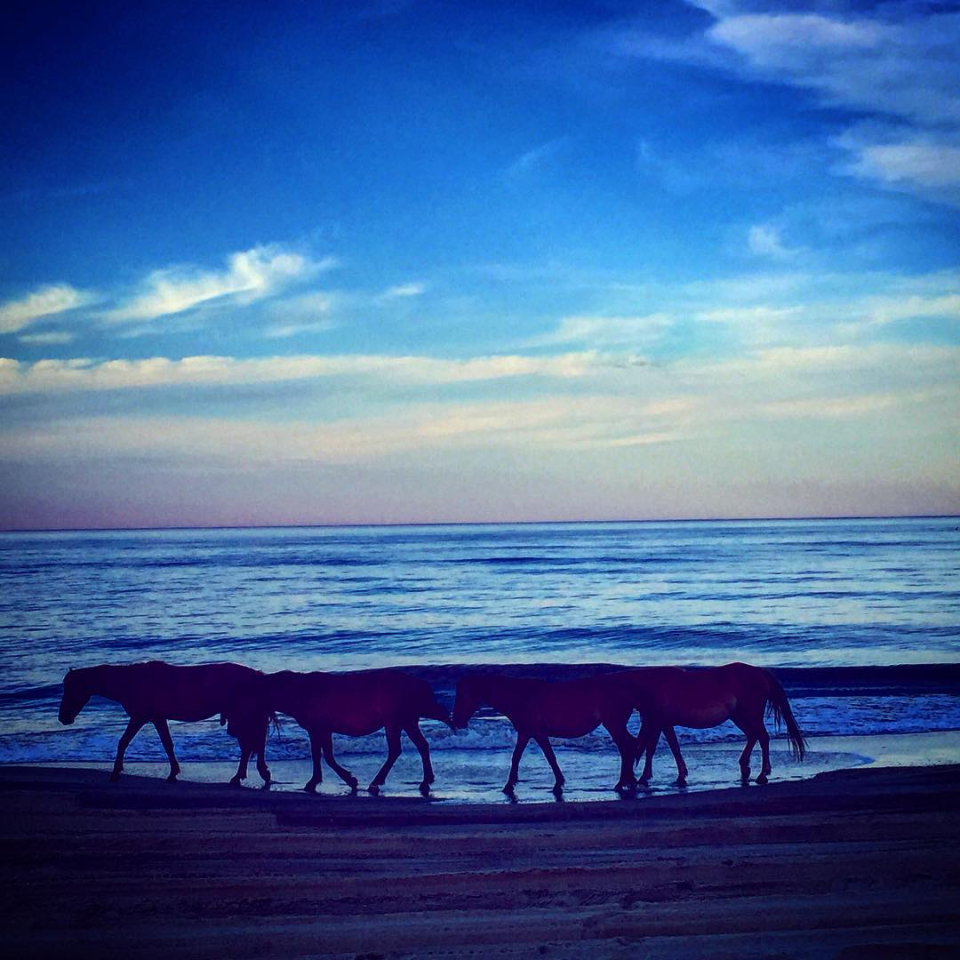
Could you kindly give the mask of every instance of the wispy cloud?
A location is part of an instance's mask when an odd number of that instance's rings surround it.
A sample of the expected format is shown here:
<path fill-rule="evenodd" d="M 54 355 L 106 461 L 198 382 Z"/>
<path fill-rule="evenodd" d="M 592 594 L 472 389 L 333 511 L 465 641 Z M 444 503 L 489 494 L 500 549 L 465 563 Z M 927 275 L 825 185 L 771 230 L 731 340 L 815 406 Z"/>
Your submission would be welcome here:
<path fill-rule="evenodd" d="M 31 293 L 22 299 L 9 301 L 0 305 L 0 333 L 11 333 L 16 332 L 42 319 L 69 311 L 94 301 L 94 294 L 77 289 L 67 284 L 59 284 L 46 286 Z"/>
<path fill-rule="evenodd" d="M 758 256 L 780 261 L 791 259 L 797 255 L 798 251 L 785 246 L 781 238 L 781 230 L 773 224 L 760 224 L 751 226 L 748 231 L 747 243 L 751 253 Z"/>
<path fill-rule="evenodd" d="M 421 282 L 410 282 L 394 286 L 389 288 L 381 294 L 380 299 L 386 301 L 400 299 L 414 298 L 422 295 L 427 289 L 425 284 Z"/>
<path fill-rule="evenodd" d="M 823 6 L 816 12 L 790 12 L 771 0 L 757 2 L 701 0 L 695 4 L 710 13 L 714 20 L 702 33 L 680 40 L 653 37 L 641 28 L 624 30 L 612 43 L 620 54 L 697 63 L 812 92 L 823 106 L 857 112 L 874 122 L 852 126 L 834 141 L 851 156 L 838 171 L 897 189 L 905 189 L 942 202 L 960 203 L 960 70 L 955 52 L 960 46 L 960 13 L 946 5 L 883 4 L 871 11 L 841 2 Z"/>
<path fill-rule="evenodd" d="M 25 334 L 21 335 L 17 338 L 21 343 L 40 346 L 49 345 L 61 345 L 73 342 L 74 338 L 74 334 L 64 331 L 52 331 L 47 333 Z"/>
<path fill-rule="evenodd" d="M 103 315 L 106 320 L 118 322 L 133 321 L 147 321 L 184 312 L 209 303 L 228 300 L 245 304 L 266 298 L 335 266 L 336 262 L 332 257 L 316 261 L 301 253 L 286 249 L 278 245 L 269 245 L 235 253 L 228 258 L 227 269 L 217 272 L 205 271 L 195 267 L 175 267 L 154 271 L 145 278 L 138 293 Z"/>
<path fill-rule="evenodd" d="M 594 348 L 627 347 L 643 348 L 655 343 L 675 322 L 671 315 L 663 313 L 635 316 L 575 316 L 562 319 L 555 330 L 531 340 L 532 345 L 541 345 L 577 343 Z"/>
<path fill-rule="evenodd" d="M 592 352 L 539 357 L 504 355 L 454 360 L 417 356 L 381 356 L 377 355 L 321 356 L 306 355 L 247 359 L 219 356 L 198 356 L 175 359 L 158 357 L 142 360 L 114 360 L 98 362 L 83 358 L 64 360 L 43 360 L 32 363 L 0 358 L 0 394 L 150 388 L 191 385 L 212 386 L 279 382 L 337 377 L 378 377 L 394 382 L 429 384 L 453 384 L 532 376 L 575 378 L 604 367 L 612 360 Z"/>
<path fill-rule="evenodd" d="M 569 137 L 562 136 L 543 143 L 525 152 L 515 159 L 508 167 L 506 172 L 509 180 L 520 180 L 535 173 L 557 158 L 567 147 L 569 143 Z"/>
<path fill-rule="evenodd" d="M 671 429 L 673 416 L 641 401 L 624 402 L 610 397 L 559 397 L 522 401 L 508 400 L 480 402 L 437 401 L 411 404 L 385 413 L 320 422 L 302 420 L 271 423 L 260 420 L 209 417 L 167 418 L 152 416 L 74 418 L 48 422 L 41 431 L 17 429 L 5 432 L 0 458 L 29 456 L 42 458 L 68 455 L 80 448 L 86 456 L 205 462 L 217 459 L 232 461 L 241 471 L 259 463 L 276 464 L 333 462 L 342 463 L 378 459 L 405 452 L 447 450 L 543 447 L 561 450 L 644 445 L 674 441 L 680 436 Z"/>
<path fill-rule="evenodd" d="M 331 330 L 336 324 L 330 314 L 333 304 L 333 298 L 325 292 L 313 292 L 283 299 L 272 303 L 269 308 L 269 314 L 273 321 L 264 332 L 264 337 L 278 339 Z"/>

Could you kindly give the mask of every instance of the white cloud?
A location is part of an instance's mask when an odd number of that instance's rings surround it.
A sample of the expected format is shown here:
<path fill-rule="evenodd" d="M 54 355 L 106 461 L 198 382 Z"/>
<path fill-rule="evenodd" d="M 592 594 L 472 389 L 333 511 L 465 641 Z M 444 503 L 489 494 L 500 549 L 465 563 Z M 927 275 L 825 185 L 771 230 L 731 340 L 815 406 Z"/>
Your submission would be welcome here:
<path fill-rule="evenodd" d="M 905 401 L 904 397 L 886 394 L 847 397 L 824 397 L 779 401 L 763 405 L 759 410 L 760 414 L 775 419 L 844 419 L 861 417 L 897 406 Z"/>
<path fill-rule="evenodd" d="M 885 297 L 869 299 L 865 304 L 868 320 L 874 323 L 885 324 L 907 319 L 938 317 L 960 319 L 960 294 L 949 294 L 941 296 L 927 297 L 916 295 L 897 297 Z"/>
<path fill-rule="evenodd" d="M 589 351 L 544 357 L 505 355 L 450 360 L 418 356 L 386 356 L 368 355 L 322 356 L 308 355 L 247 359 L 219 356 L 197 356 L 174 360 L 162 357 L 139 360 L 112 360 L 98 362 L 82 358 L 66 360 L 42 360 L 31 364 L 0 358 L 0 394 L 150 388 L 177 386 L 215 386 L 281 382 L 347 376 L 380 378 L 391 383 L 432 384 L 453 384 L 533 376 L 575 379 L 610 365 L 613 360 Z"/>
<path fill-rule="evenodd" d="M 291 285 L 308 279 L 337 264 L 333 258 L 314 261 L 304 255 L 270 244 L 235 253 L 228 258 L 227 269 L 220 272 L 203 271 L 195 267 L 168 268 L 152 272 L 142 283 L 140 292 L 131 299 L 105 314 L 104 318 L 113 321 L 146 321 L 183 312 L 204 304 L 229 298 L 240 303 L 249 303 L 271 296 Z"/>
<path fill-rule="evenodd" d="M 307 333 L 322 332 L 333 328 L 336 324 L 329 314 L 332 308 L 332 297 L 328 294 L 320 291 L 293 297 L 287 297 L 270 305 L 269 314 L 275 320 L 263 333 L 268 338 L 287 338 Z"/>
<path fill-rule="evenodd" d="M 327 422 L 246 420 L 205 417 L 171 418 L 143 416 L 74 418 L 50 421 L 40 430 L 22 428 L 5 431 L 0 458 L 74 455 L 80 449 L 90 458 L 125 457 L 202 462 L 226 458 L 244 469 L 256 464 L 341 463 L 377 459 L 409 451 L 514 448 L 528 450 L 533 446 L 558 449 L 636 446 L 679 440 L 673 412 L 638 401 L 599 396 L 574 398 L 560 396 L 527 401 L 449 402 L 415 403 L 384 414 L 345 418 Z"/>
<path fill-rule="evenodd" d="M 32 345 L 60 345 L 69 343 L 74 340 L 74 335 L 65 331 L 53 331 L 45 333 L 19 335 L 18 340 L 22 343 Z"/>
<path fill-rule="evenodd" d="M 79 290 L 67 284 L 45 286 L 19 300 L 8 301 L 0 305 L 0 333 L 10 333 L 18 331 L 41 319 L 71 310 L 91 302 L 93 295 Z"/>
<path fill-rule="evenodd" d="M 417 297 L 423 294 L 426 290 L 426 284 L 419 282 L 409 282 L 404 284 L 394 286 L 389 288 L 381 295 L 381 299 L 386 300 Z"/>
<path fill-rule="evenodd" d="M 796 319 L 804 310 L 800 307 L 773 307 L 765 305 L 720 308 L 699 312 L 695 319 L 711 323 L 719 323 L 752 326 L 763 324 L 777 324 Z"/>
<path fill-rule="evenodd" d="M 555 331 L 536 338 L 530 342 L 540 345 L 572 343 L 582 343 L 592 347 L 645 346 L 657 341 L 674 323 L 674 318 L 664 312 L 645 315 L 633 316 L 575 316 L 562 319 Z"/>
<path fill-rule="evenodd" d="M 782 241 L 779 228 L 771 224 L 752 225 L 748 232 L 748 245 L 751 252 L 758 256 L 778 260 L 788 260 L 795 256 L 797 251 L 786 247 Z"/>
<path fill-rule="evenodd" d="M 836 141 L 854 157 L 842 168 L 843 172 L 880 183 L 893 189 L 918 191 L 933 199 L 960 206 L 960 134 L 953 137 L 942 131 L 935 136 L 927 133 L 917 134 L 898 128 L 887 131 L 873 127 L 849 131 Z"/>
<path fill-rule="evenodd" d="M 948 5 L 883 4 L 871 11 L 838 2 L 820 6 L 820 12 L 789 12 L 773 0 L 754 2 L 701 0 L 695 4 L 710 13 L 714 22 L 701 34 L 683 39 L 656 38 L 635 29 L 622 32 L 612 47 L 624 55 L 696 63 L 810 91 L 824 106 L 856 111 L 875 122 L 872 129 L 857 125 L 833 142 L 850 153 L 850 161 L 837 170 L 894 189 L 911 191 L 940 202 L 959 204 L 957 154 L 960 125 L 960 62 L 955 54 L 960 45 L 960 12 Z M 876 128 L 877 118 L 884 118 L 885 129 Z"/>

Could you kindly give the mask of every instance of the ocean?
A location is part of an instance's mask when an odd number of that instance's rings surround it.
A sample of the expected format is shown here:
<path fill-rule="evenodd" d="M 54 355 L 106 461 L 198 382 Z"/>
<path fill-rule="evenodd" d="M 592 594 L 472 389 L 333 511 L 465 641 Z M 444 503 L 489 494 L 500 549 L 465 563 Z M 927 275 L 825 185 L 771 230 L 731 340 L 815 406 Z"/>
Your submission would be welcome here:
<path fill-rule="evenodd" d="M 109 762 L 126 719 L 119 706 L 95 698 L 71 728 L 56 722 L 62 675 L 71 667 L 161 659 L 182 665 L 230 659 L 264 670 L 338 670 L 400 665 L 428 678 L 449 707 L 458 675 L 482 665 L 509 664 L 516 674 L 556 678 L 619 665 L 717 665 L 737 659 L 775 669 L 806 733 L 818 738 L 960 730 L 960 518 L 611 523 L 0 533 L 0 762 Z M 458 790 L 465 796 L 506 775 L 513 733 L 503 719 L 486 709 L 463 734 L 425 720 L 440 783 L 446 757 L 456 758 Z M 236 747 L 214 720 L 172 727 L 181 761 L 229 764 Z M 743 741 L 730 723 L 707 731 L 681 731 L 681 742 L 727 761 Z M 373 774 L 385 750 L 382 734 L 366 738 L 336 737 L 338 753 Z M 309 753 L 304 733 L 288 720 L 269 748 L 270 759 L 305 765 Z M 562 745 L 561 764 L 588 765 L 614 750 L 602 732 Z M 164 757 L 156 735 L 146 727 L 127 752 L 128 761 L 152 763 Z M 533 746 L 524 763 L 536 777 L 545 765 Z M 794 776 L 782 740 L 777 742 L 779 769 Z M 418 779 L 405 755 L 399 784 Z"/>

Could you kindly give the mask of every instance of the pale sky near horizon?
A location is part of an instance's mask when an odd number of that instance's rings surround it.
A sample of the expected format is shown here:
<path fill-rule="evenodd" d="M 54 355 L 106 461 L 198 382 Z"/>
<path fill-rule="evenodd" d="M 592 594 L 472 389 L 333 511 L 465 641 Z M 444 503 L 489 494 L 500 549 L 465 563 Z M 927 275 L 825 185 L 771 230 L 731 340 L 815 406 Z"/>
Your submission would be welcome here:
<path fill-rule="evenodd" d="M 2 148 L 0 160 L 0 529 L 29 528 L 923 514 L 960 514 L 960 348 L 960 3 L 770 2 L 758 0 L 452 3 L 383 0 L 345 4 L 13 3 L 0 42 Z"/>

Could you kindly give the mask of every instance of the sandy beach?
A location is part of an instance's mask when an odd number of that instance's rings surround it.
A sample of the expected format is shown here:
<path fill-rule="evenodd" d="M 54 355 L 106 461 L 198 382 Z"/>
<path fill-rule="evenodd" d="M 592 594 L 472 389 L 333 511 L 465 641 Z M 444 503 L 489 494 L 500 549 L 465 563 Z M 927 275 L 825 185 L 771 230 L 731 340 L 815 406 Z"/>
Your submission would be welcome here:
<path fill-rule="evenodd" d="M 948 957 L 960 951 L 960 765 L 839 770 L 802 781 L 618 801 L 470 805 L 410 798 L 318 797 L 128 776 L 118 785 L 107 784 L 103 771 L 9 766 L 0 769 L 4 940 L 9 956 L 196 957 L 318 956 L 518 957 L 635 956 Z"/>

